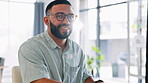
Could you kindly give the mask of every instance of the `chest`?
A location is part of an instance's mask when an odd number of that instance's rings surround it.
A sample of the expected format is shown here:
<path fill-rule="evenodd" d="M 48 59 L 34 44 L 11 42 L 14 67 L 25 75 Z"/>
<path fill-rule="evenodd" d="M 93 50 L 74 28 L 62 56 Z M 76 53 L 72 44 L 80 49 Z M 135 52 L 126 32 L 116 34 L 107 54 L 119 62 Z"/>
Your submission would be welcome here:
<path fill-rule="evenodd" d="M 47 60 L 47 64 L 51 64 L 52 63 L 56 65 L 57 66 L 65 66 L 65 68 L 67 64 L 68 65 L 72 67 L 76 67 L 79 66 L 82 54 L 81 56 L 81 52 L 78 52 L 77 50 L 77 52 L 73 50 L 69 50 L 62 52 L 62 49 L 56 48 L 58 49 L 51 50 L 53 49 L 49 49 L 47 54 L 45 54 L 45 56 Z"/>

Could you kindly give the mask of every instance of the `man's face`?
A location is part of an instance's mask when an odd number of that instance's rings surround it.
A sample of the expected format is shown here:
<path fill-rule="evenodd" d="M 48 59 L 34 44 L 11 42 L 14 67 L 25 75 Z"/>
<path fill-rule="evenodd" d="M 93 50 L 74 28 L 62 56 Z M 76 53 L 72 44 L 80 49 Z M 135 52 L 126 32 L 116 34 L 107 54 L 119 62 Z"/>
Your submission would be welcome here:
<path fill-rule="evenodd" d="M 57 26 L 55 26 L 50 20 L 50 27 L 51 33 L 55 36 L 60 39 L 63 39 L 68 38 L 72 31 L 72 26 L 71 28 L 69 24 L 60 24 Z"/>
<path fill-rule="evenodd" d="M 68 38 L 72 31 L 73 20 L 72 22 L 71 17 L 73 17 L 73 13 L 74 14 L 71 6 L 69 5 L 62 4 L 58 4 L 58 5 L 53 6 L 49 13 L 50 14 L 49 19 L 50 17 L 49 24 L 51 33 L 56 37 L 60 39 L 63 39 Z"/>

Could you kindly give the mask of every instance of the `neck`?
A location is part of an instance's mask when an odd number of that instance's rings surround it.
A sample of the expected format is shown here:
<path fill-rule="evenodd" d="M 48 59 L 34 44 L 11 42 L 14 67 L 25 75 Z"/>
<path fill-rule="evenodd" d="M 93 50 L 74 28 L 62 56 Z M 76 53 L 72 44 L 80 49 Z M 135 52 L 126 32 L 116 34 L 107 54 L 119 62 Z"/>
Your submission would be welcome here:
<path fill-rule="evenodd" d="M 53 39 L 56 43 L 56 44 L 62 48 L 62 50 L 64 50 L 66 46 L 66 40 L 68 39 L 64 39 L 54 38 Z"/>
<path fill-rule="evenodd" d="M 55 42 L 58 46 L 62 48 L 62 50 L 63 52 L 66 46 L 66 40 L 68 39 L 60 39 L 54 36 L 52 33 L 48 32 L 48 33 L 50 36 Z"/>

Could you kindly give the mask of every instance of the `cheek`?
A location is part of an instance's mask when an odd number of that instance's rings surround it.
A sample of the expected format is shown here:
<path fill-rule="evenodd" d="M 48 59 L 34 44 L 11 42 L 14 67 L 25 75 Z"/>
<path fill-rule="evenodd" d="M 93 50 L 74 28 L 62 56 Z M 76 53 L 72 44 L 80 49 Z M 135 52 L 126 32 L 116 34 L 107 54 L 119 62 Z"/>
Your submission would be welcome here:
<path fill-rule="evenodd" d="M 75 26 L 74 25 L 73 23 L 70 23 L 70 27 L 71 29 Z"/>
<path fill-rule="evenodd" d="M 54 18 L 55 17 L 51 17 L 50 20 L 55 26 L 57 26 L 61 23 Z"/>
<path fill-rule="evenodd" d="M 69 24 L 71 25 L 71 28 L 73 26 L 73 22 Z"/>
<path fill-rule="evenodd" d="M 53 20 L 51 20 L 52 24 L 56 26 L 57 27 L 60 23 L 57 22 Z"/>

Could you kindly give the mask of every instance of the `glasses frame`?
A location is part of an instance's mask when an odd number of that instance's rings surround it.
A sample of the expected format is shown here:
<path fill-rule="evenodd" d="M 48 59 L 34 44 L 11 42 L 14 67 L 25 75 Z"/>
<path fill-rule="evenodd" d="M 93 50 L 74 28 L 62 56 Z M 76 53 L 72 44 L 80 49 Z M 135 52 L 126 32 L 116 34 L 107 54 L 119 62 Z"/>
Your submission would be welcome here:
<path fill-rule="evenodd" d="M 47 14 L 47 16 L 54 15 L 55 15 L 56 19 L 59 21 L 64 21 L 66 17 L 68 17 L 66 18 L 70 21 L 68 22 L 72 22 L 76 20 L 77 16 L 76 14 L 71 14 L 73 13 L 69 14 L 66 14 L 62 12 L 58 12 L 56 13 L 51 13 Z M 59 19 L 58 14 L 62 14 L 64 17 L 61 19 Z M 73 15 L 73 19 L 72 17 Z"/>

